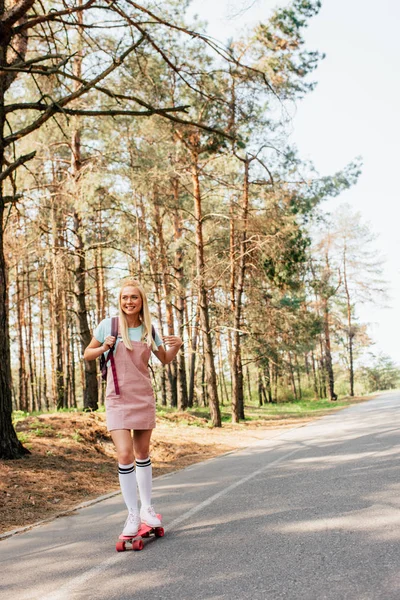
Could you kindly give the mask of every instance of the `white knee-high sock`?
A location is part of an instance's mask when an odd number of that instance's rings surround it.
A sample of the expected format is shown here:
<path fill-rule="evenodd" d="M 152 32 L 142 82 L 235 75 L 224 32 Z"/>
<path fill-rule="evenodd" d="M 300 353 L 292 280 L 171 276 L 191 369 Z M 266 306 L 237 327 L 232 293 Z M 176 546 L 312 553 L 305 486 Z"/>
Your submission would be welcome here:
<path fill-rule="evenodd" d="M 136 474 L 139 491 L 141 502 L 142 507 L 146 507 L 151 505 L 152 485 L 152 467 L 150 458 L 149 457 L 145 459 L 136 459 Z"/>
<path fill-rule="evenodd" d="M 128 510 L 134 512 L 138 511 L 137 494 L 137 484 L 134 463 L 127 465 L 118 464 L 119 479 L 122 495 Z"/>

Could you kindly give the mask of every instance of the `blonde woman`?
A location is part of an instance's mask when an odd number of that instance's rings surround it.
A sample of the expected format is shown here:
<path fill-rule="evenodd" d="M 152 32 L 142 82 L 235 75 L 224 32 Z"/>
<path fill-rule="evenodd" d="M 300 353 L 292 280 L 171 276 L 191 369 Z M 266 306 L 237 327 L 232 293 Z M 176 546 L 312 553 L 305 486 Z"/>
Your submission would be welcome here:
<path fill-rule="evenodd" d="M 128 515 L 122 534 L 128 536 L 136 535 L 142 522 L 153 527 L 159 527 L 161 523 L 151 503 L 152 483 L 152 470 L 149 452 L 152 431 L 155 426 L 155 401 L 148 368 L 148 362 L 152 351 L 163 364 L 171 362 L 177 354 L 183 342 L 178 336 L 165 336 L 163 339 L 168 349 L 163 348 L 163 341 L 152 327 L 146 294 L 140 283 L 135 279 L 129 278 L 123 282 L 119 295 L 118 335 L 114 338 L 111 334 L 112 318 L 103 319 L 94 332 L 94 336 L 84 353 L 84 358 L 90 361 L 109 351 L 115 345 L 113 352 L 117 379 L 117 390 L 112 368 L 108 364 L 106 396 L 106 414 L 107 426 L 117 451 L 119 478 L 122 494 L 128 510 Z M 137 486 L 139 490 L 141 505 L 140 513 L 138 507 Z"/>

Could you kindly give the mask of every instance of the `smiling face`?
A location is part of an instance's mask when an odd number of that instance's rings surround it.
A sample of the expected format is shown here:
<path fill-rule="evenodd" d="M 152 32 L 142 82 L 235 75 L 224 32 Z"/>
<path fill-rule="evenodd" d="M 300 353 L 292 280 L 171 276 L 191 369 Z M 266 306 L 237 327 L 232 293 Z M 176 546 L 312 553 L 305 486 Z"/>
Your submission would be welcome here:
<path fill-rule="evenodd" d="M 121 291 L 120 302 L 122 311 L 128 316 L 139 316 L 141 313 L 143 304 L 141 295 L 139 289 L 135 287 L 131 286 L 125 286 Z"/>

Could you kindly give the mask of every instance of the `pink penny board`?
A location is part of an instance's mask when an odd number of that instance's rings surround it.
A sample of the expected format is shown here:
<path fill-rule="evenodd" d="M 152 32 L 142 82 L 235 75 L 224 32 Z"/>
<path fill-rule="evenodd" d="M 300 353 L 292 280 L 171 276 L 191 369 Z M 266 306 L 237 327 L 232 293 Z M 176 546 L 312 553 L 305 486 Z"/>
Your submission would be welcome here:
<path fill-rule="evenodd" d="M 143 539 L 152 536 L 153 534 L 156 538 L 164 536 L 164 527 L 151 527 L 143 523 L 135 536 L 123 536 L 122 533 L 119 537 L 119 540 L 116 544 L 116 552 L 122 552 L 126 550 L 132 550 L 139 551 L 143 549 L 144 545 Z M 158 514 L 157 516 L 161 521 L 161 515 Z"/>

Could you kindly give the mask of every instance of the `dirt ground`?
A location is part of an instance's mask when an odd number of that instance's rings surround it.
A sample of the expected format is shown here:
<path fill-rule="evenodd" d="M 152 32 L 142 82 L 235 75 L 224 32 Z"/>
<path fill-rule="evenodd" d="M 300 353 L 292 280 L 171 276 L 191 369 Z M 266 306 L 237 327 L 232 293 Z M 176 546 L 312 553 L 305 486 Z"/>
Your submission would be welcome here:
<path fill-rule="evenodd" d="M 78 504 L 119 489 L 115 454 L 111 440 L 105 426 L 105 415 L 101 413 L 53 413 L 25 418 L 17 423 L 16 428 L 24 445 L 31 451 L 30 455 L 16 461 L 0 461 L 0 534 L 54 517 L 74 508 Z M 154 477 L 183 468 L 191 464 L 247 446 L 264 436 L 265 429 L 298 426 L 313 419 L 309 418 L 280 419 L 245 422 L 238 425 L 226 424 L 217 429 L 209 428 L 205 419 L 185 414 L 174 413 L 157 420 L 157 426 L 153 433 L 151 453 Z"/>

